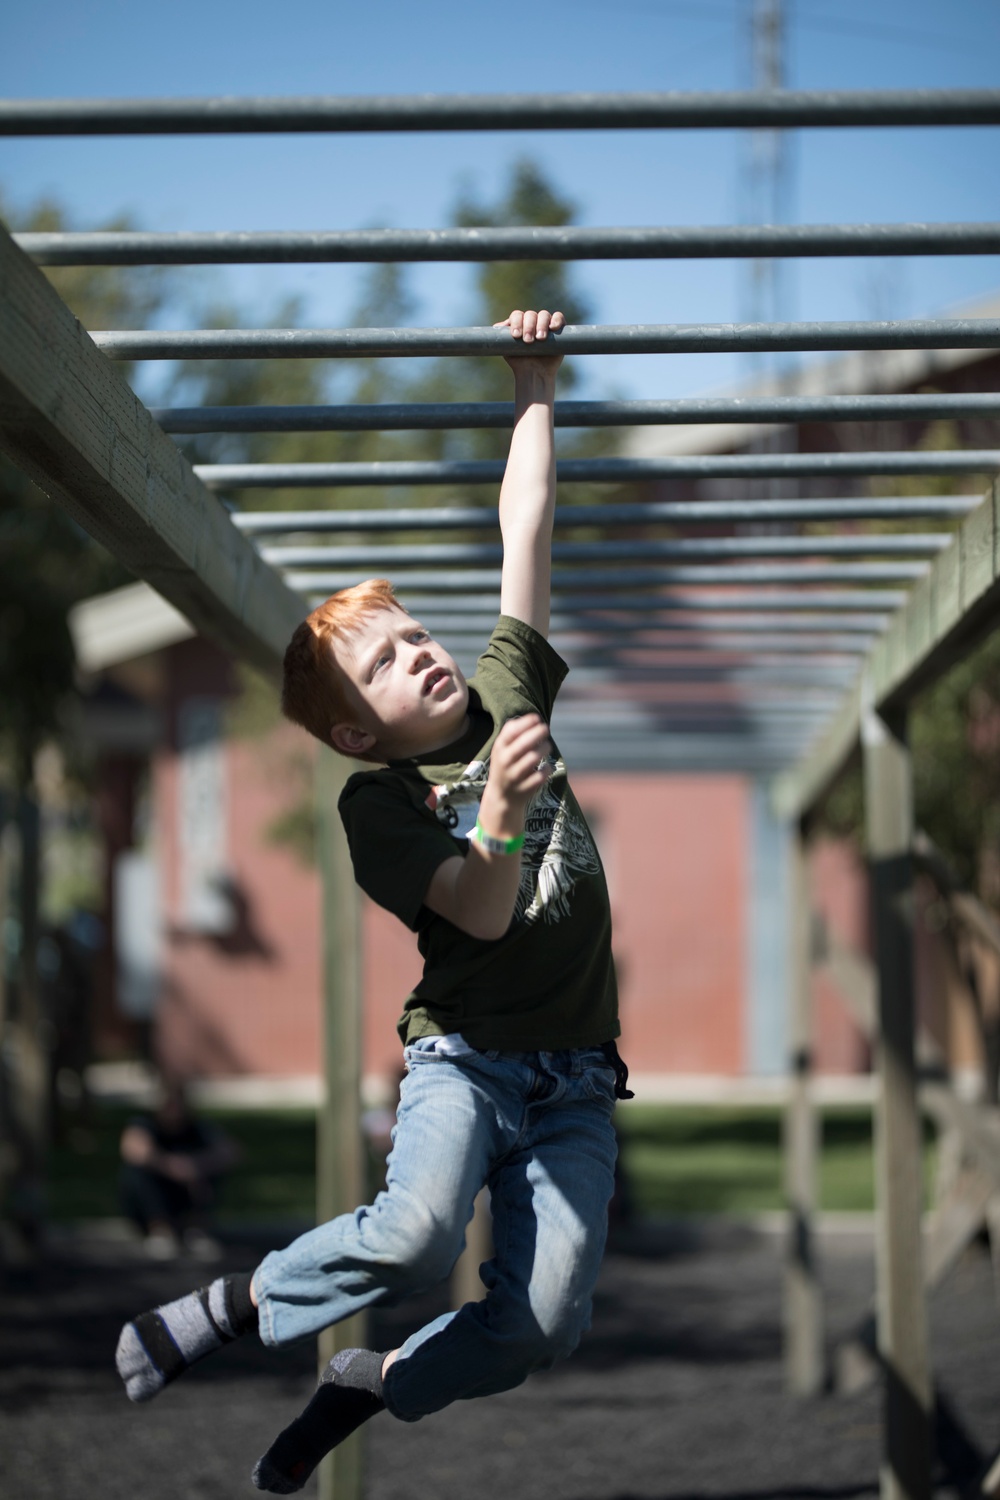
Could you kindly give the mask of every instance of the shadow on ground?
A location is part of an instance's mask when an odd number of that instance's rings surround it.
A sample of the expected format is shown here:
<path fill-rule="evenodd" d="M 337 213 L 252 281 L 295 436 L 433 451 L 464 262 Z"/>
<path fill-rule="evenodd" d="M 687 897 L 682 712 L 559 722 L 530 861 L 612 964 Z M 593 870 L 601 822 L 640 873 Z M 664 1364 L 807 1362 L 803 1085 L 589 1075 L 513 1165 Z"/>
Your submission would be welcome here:
<path fill-rule="evenodd" d="M 879 1392 L 794 1402 L 782 1389 L 779 1245 L 775 1238 L 732 1230 L 706 1234 L 674 1227 L 621 1239 L 607 1259 L 596 1297 L 593 1328 L 573 1360 L 505 1395 L 458 1405 L 412 1426 L 380 1414 L 367 1428 L 367 1500 L 469 1500 L 699 1500 L 846 1500 L 878 1494 Z M 248 1478 L 255 1458 L 308 1397 L 315 1377 L 311 1346 L 268 1352 L 252 1337 L 221 1351 L 148 1406 L 131 1406 L 123 1396 L 111 1360 L 122 1320 L 215 1274 L 192 1262 L 152 1264 L 128 1241 L 94 1233 L 59 1237 L 37 1272 L 0 1286 L 0 1438 L 5 1492 L 27 1500 L 221 1500 L 256 1494 Z M 1000 1330 L 987 1255 L 974 1246 L 935 1297 L 932 1321 L 935 1365 L 943 1397 L 943 1447 L 935 1495 L 956 1497 L 1000 1438 Z M 831 1340 L 865 1311 L 872 1289 L 872 1247 L 866 1236 L 831 1239 L 822 1259 Z M 373 1319 L 372 1344 L 388 1348 L 446 1305 L 443 1290 Z M 227 1238 L 224 1269 L 250 1268 L 283 1236 L 251 1233 Z"/>

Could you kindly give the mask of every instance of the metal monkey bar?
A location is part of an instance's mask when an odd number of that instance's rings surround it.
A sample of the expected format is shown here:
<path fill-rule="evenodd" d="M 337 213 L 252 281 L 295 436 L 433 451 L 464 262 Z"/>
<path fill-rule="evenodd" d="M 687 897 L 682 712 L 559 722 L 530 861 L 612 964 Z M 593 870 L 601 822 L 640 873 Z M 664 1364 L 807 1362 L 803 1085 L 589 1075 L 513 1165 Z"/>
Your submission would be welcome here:
<path fill-rule="evenodd" d="M 887 1368 L 886 1494 L 929 1500 L 931 1391 L 919 1270 L 920 1208 L 909 943 L 906 921 L 911 816 L 904 715 L 914 693 L 964 654 L 1000 617 L 1000 491 L 909 499 L 860 493 L 872 479 L 995 474 L 1000 449 L 913 452 L 922 422 L 995 422 L 1000 406 L 995 393 L 885 391 L 806 396 L 792 392 L 678 401 L 558 403 L 559 427 L 721 425 L 785 427 L 843 422 L 908 424 L 890 453 L 695 453 L 566 461 L 561 478 L 630 487 L 620 502 L 566 506 L 556 524 L 598 533 L 594 541 L 556 540 L 553 629 L 576 666 L 561 711 L 560 740 L 580 765 L 775 773 L 774 802 L 797 830 L 798 896 L 804 891 L 803 838 L 817 798 L 860 745 L 865 765 L 879 966 L 881 1101 L 879 1342 Z M 217 642 L 271 669 L 313 592 L 357 581 L 359 567 L 402 567 L 402 598 L 465 651 L 499 600 L 491 545 L 362 547 L 356 535 L 492 528 L 493 507 L 406 507 L 228 514 L 209 488 L 402 486 L 496 483 L 498 465 L 458 463 L 188 465 L 165 433 L 450 430 L 505 427 L 512 416 L 508 404 L 270 407 L 146 412 L 114 370 L 111 360 L 339 358 L 517 355 L 509 338 L 490 329 L 96 331 L 87 339 L 28 257 L 48 265 L 438 260 L 997 254 L 998 224 L 924 224 L 361 231 L 262 233 L 30 235 L 0 238 L 0 447 L 87 528 Z M 994 126 L 1000 123 L 1000 90 L 701 95 L 651 94 L 383 98 L 0 101 L 0 136 L 402 131 L 648 130 Z M 558 338 L 565 354 L 871 350 L 1000 350 L 1000 319 L 985 317 L 876 322 L 568 328 Z M 359 1200 L 350 1071 L 356 1064 L 357 926 L 343 854 L 325 818 L 321 836 L 328 878 L 328 1047 L 342 1113 L 324 1117 L 322 1213 Z M 788 1270 L 789 1375 L 796 1389 L 816 1391 L 822 1376 L 822 1339 L 808 1229 L 816 1183 L 809 1110 L 806 960 L 802 959 L 795 1026 L 789 1187 L 794 1223 Z M 258 549 L 254 538 L 281 534 L 354 535 L 349 543 Z M 336 1484 L 357 1494 L 358 1463 L 349 1444 L 336 1452 Z M 879 524 L 894 531 L 774 533 L 774 528 Z M 717 490 L 741 478 L 757 488 L 742 501 Z M 932 534 L 898 529 L 920 520 L 953 528 Z M 816 495 L 817 485 L 848 479 L 839 496 Z M 325 809 L 336 789 L 324 760 Z"/>

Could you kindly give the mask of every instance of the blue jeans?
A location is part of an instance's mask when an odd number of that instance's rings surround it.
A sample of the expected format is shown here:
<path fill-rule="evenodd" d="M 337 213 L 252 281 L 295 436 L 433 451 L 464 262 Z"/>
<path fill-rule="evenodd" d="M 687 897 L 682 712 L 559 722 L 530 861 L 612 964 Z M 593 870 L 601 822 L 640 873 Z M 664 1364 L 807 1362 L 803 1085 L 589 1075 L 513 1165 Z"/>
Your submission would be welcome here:
<path fill-rule="evenodd" d="M 616 1152 L 613 1125 L 615 1074 L 600 1049 L 518 1053 L 476 1052 L 451 1058 L 416 1046 L 405 1049 L 406 1066 L 385 1187 L 372 1204 L 320 1226 L 265 1258 L 254 1277 L 263 1343 L 274 1346 L 303 1338 L 371 1305 L 392 1305 L 445 1279 L 459 1256 L 476 1195 L 485 1182 L 490 1187 L 495 1256 L 479 1271 L 488 1293 L 484 1299 L 436 1319 L 404 1342 L 385 1379 L 384 1400 L 392 1414 L 411 1422 L 450 1403 L 511 1388 L 572 1351 L 589 1325 L 591 1297 L 604 1247 Z"/>

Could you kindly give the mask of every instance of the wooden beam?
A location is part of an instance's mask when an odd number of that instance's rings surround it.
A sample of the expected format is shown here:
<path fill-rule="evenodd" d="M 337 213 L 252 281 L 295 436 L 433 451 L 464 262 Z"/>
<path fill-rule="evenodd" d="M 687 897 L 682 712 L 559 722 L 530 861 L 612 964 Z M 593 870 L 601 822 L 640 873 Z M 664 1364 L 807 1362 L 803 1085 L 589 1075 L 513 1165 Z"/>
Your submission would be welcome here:
<path fill-rule="evenodd" d="M 921 1137 L 916 1092 L 914 983 L 913 978 L 913 827 L 911 765 L 901 723 L 890 723 L 869 709 L 863 720 L 866 831 L 870 868 L 878 985 L 876 1152 L 876 1222 L 878 1347 L 885 1374 L 885 1440 L 881 1478 L 881 1500 L 931 1500 L 932 1398 L 921 1248 L 923 1191 Z"/>
<path fill-rule="evenodd" d="M 344 782 L 356 766 L 328 749 L 321 750 L 317 767 L 318 834 L 322 883 L 322 926 L 324 950 L 324 1101 L 317 1119 L 317 1220 L 322 1224 L 367 1202 L 361 1123 L 362 1022 L 362 961 L 360 935 L 360 899 L 347 842 L 337 805 Z M 319 1468 L 320 1500 L 360 1500 L 363 1490 L 363 1435 L 359 1430 L 333 1450 Z M 363 1312 L 324 1330 L 318 1340 L 320 1374 L 332 1357 L 343 1349 L 365 1345 L 367 1319 Z"/>
<path fill-rule="evenodd" d="M 104 357 L 40 271 L 0 227 L 0 450 L 138 577 L 147 581 L 201 632 L 227 650 L 273 673 L 306 605 L 259 556 L 247 539 L 232 525 L 223 506 L 199 482 L 177 446 L 160 429 L 111 362 Z"/>
<path fill-rule="evenodd" d="M 974 1165 L 961 1168 L 925 1226 L 923 1236 L 924 1288 L 930 1294 L 944 1278 L 984 1225 L 992 1204 L 1000 1203 L 995 1179 Z M 852 1332 L 838 1344 L 833 1357 L 834 1387 L 839 1395 L 853 1395 L 873 1384 L 881 1372 L 877 1349 L 876 1313 L 874 1307 Z"/>
<path fill-rule="evenodd" d="M 785 1192 L 789 1221 L 784 1273 L 784 1340 L 786 1385 L 793 1395 L 809 1397 L 818 1394 L 824 1384 L 823 1309 L 815 1250 L 815 1217 L 818 1206 L 819 1125 L 813 1091 L 813 1019 L 811 997 L 811 907 L 808 883 L 808 863 L 805 831 L 801 824 L 794 834 L 791 879 L 792 923 L 792 988 L 790 1012 L 790 1089 L 784 1119 Z"/>
<path fill-rule="evenodd" d="M 914 843 L 914 854 L 918 867 L 929 875 L 948 904 L 955 920 L 1000 957 L 1000 920 L 972 893 L 962 890 L 945 857 L 925 832 L 917 831 Z"/>
<path fill-rule="evenodd" d="M 994 1107 L 962 1099 L 943 1083 L 923 1083 L 919 1093 L 921 1107 L 936 1121 L 941 1129 L 954 1129 L 959 1133 L 965 1150 L 978 1169 L 991 1178 L 995 1190 L 1000 1194 L 1000 1115 Z"/>
<path fill-rule="evenodd" d="M 916 693 L 942 676 L 1000 621 L 1000 481 L 994 481 L 980 505 L 963 521 L 950 547 L 933 561 L 927 575 L 916 584 L 870 652 L 861 677 L 840 712 L 814 749 L 798 765 L 776 777 L 773 794 L 778 815 L 791 818 L 805 814 L 827 791 L 860 741 L 863 680 L 868 701 L 881 714 L 905 706 Z"/>

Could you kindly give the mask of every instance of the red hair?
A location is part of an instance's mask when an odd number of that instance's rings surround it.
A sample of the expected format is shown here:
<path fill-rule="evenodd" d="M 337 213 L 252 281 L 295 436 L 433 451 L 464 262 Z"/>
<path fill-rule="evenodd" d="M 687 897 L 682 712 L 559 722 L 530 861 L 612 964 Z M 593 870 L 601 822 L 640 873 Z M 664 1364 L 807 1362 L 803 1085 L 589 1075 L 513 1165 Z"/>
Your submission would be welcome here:
<path fill-rule="evenodd" d="M 351 719 L 351 712 L 344 692 L 343 680 L 336 659 L 336 646 L 354 631 L 362 621 L 380 609 L 392 608 L 407 613 L 396 598 L 388 579 L 371 579 L 333 595 L 311 612 L 295 631 L 284 656 L 281 707 L 286 717 L 303 727 L 329 747 L 332 726 Z"/>

